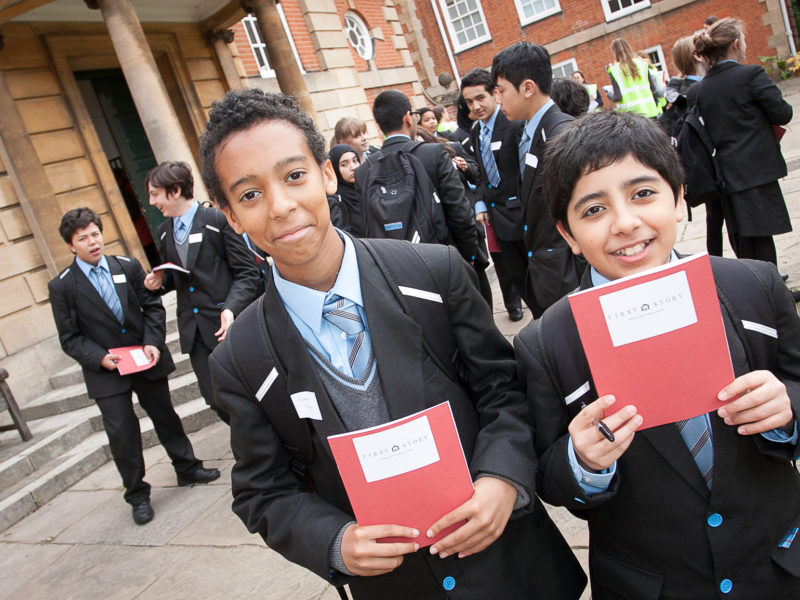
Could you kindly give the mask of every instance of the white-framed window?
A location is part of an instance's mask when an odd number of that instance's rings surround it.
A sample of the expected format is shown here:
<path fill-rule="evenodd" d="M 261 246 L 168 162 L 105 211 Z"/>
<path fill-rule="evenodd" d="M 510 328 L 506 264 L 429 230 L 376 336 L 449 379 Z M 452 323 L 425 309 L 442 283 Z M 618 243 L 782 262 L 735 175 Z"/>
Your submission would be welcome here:
<path fill-rule="evenodd" d="M 560 5 L 558 0 L 515 0 L 515 4 L 521 25 L 526 25 L 560 12 Z"/>
<path fill-rule="evenodd" d="M 262 78 L 271 78 L 275 77 L 275 71 L 270 67 L 266 49 L 266 45 L 261 39 L 258 28 L 256 17 L 251 14 L 243 18 L 242 21 L 247 37 L 255 58 Z M 287 22 L 281 4 L 277 4 L 277 8 L 296 61 L 302 74 L 304 71 Z"/>
<path fill-rule="evenodd" d="M 444 18 L 455 52 L 460 52 L 490 40 L 491 36 L 485 18 L 480 0 L 439 0 L 440 6 L 444 14 Z"/>
<path fill-rule="evenodd" d="M 578 70 L 576 59 L 572 58 L 552 65 L 553 78 L 569 78 L 573 72 Z"/>
<path fill-rule="evenodd" d="M 601 0 L 603 9 L 605 14 L 606 21 L 611 21 L 623 17 L 640 10 L 650 7 L 651 3 L 650 0 Z"/>
<path fill-rule="evenodd" d="M 375 55 L 375 44 L 370 34 L 368 26 L 360 16 L 352 11 L 347 11 L 344 16 L 344 29 L 350 43 L 361 58 L 367 61 L 372 60 Z"/>
<path fill-rule="evenodd" d="M 666 84 L 669 79 L 668 67 L 661 44 L 656 46 L 644 49 L 644 51 L 648 56 L 652 65 L 660 74 L 662 79 L 662 83 Z"/>

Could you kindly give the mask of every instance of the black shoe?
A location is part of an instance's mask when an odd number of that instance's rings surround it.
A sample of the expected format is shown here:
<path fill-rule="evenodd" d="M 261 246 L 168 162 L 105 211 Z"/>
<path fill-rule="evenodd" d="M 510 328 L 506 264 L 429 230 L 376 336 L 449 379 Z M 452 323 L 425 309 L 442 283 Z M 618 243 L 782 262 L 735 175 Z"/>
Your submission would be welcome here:
<path fill-rule="evenodd" d="M 780 274 L 781 279 L 785 282 L 788 280 L 789 276 L 790 275 L 783 273 L 785 274 Z"/>
<path fill-rule="evenodd" d="M 512 322 L 516 322 L 522 320 L 523 316 L 523 311 L 521 307 L 516 307 L 512 308 L 509 308 L 508 311 L 509 318 Z"/>
<path fill-rule="evenodd" d="M 177 476 L 177 482 L 179 486 L 185 486 L 195 484 L 204 484 L 209 483 L 219 478 L 220 474 L 219 470 L 215 468 L 207 469 L 199 467 L 192 473 L 187 475 L 179 474 Z"/>
<path fill-rule="evenodd" d="M 148 499 L 143 502 L 132 507 L 132 512 L 133 520 L 138 525 L 142 525 L 152 521 L 154 514 Z"/>

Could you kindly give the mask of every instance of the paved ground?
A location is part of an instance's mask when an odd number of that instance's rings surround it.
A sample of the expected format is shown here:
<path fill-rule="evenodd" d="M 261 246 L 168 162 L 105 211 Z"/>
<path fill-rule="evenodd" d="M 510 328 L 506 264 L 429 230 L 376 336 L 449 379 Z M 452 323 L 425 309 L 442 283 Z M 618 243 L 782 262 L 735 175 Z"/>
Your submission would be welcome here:
<path fill-rule="evenodd" d="M 227 440 L 228 429 L 220 422 L 190 436 L 199 457 L 222 471 L 224 476 L 212 485 L 178 488 L 169 461 L 160 446 L 145 451 L 149 482 L 153 485 L 152 502 L 156 519 L 141 528 L 132 523 L 129 507 L 124 503 L 118 475 L 112 463 L 106 464 L 0 535 L 0 600 L 13 598 L 42 600 L 58 598 L 119 600 L 202 599 L 335 600 L 339 596 L 322 580 L 267 549 L 259 538 L 249 534 L 230 510 L 230 470 L 233 460 Z M 782 185 L 796 231 L 800 226 L 800 126 L 793 126 L 781 142 L 791 172 Z M 788 283 L 794 288 L 800 287 L 800 239 L 795 232 L 777 237 L 780 270 L 790 276 Z M 584 524 L 559 508 L 551 513 L 577 554 L 586 567 L 588 538 Z M 704 213 L 698 210 L 694 222 L 681 225 L 678 248 L 686 253 L 704 250 Z M 503 332 L 510 338 L 527 323 L 513 324 L 507 318 L 496 289 L 495 319 Z M 800 109 L 800 80 L 783 85 L 786 98 Z"/>

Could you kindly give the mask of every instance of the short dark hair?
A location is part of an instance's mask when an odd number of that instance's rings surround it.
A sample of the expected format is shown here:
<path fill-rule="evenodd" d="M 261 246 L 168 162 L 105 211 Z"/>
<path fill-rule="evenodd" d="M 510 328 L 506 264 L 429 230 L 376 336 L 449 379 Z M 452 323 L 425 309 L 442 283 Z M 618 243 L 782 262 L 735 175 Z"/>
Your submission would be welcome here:
<path fill-rule="evenodd" d="M 718 17 L 714 15 L 709 15 L 711 16 L 706 17 L 703 22 L 703 25 L 712 25 L 721 19 Z"/>
<path fill-rule="evenodd" d="M 411 104 L 405 94 L 395 90 L 385 90 L 378 95 L 374 100 L 372 109 L 373 115 L 378 126 L 384 134 L 391 132 L 401 130 L 403 118 L 405 114 L 411 111 Z"/>
<path fill-rule="evenodd" d="M 462 93 L 466 87 L 483 86 L 486 92 L 492 93 L 494 88 L 491 74 L 486 70 L 482 68 L 474 68 L 464 75 L 464 76 L 461 80 L 461 89 Z"/>
<path fill-rule="evenodd" d="M 219 146 L 231 135 L 248 129 L 265 121 L 285 121 L 297 128 L 304 136 L 314 159 L 321 165 L 327 158 L 324 139 L 317 129 L 311 117 L 301 110 L 292 98 L 283 94 L 266 93 L 258 89 L 231 90 L 221 99 L 212 104 L 205 130 L 201 137 L 199 150 L 202 162 L 202 178 L 208 190 L 220 208 L 225 208 L 228 203 L 216 172 L 216 153 Z"/>
<path fill-rule="evenodd" d="M 589 94 L 584 86 L 572 79 L 562 78 L 555 78 L 552 83 L 551 90 L 551 97 L 560 110 L 565 113 L 574 117 L 579 117 L 587 113 L 590 102 Z"/>
<path fill-rule="evenodd" d="M 629 156 L 661 175 L 672 189 L 676 203 L 684 181 L 684 177 L 678 156 L 669 139 L 660 127 L 654 122 L 634 113 L 596 112 L 584 116 L 568 124 L 562 132 L 548 141 L 542 163 L 542 188 L 549 213 L 555 221 L 560 221 L 569 232 L 567 220 L 568 207 L 577 182 L 583 176 L 606 167 Z"/>
<path fill-rule="evenodd" d="M 62 217 L 58 231 L 65 243 L 71 244 L 73 236 L 78 229 L 83 229 L 94 222 L 102 233 L 103 227 L 100 216 L 94 211 L 87 207 L 79 207 L 67 211 Z"/>
<path fill-rule="evenodd" d="M 178 190 L 180 195 L 187 199 L 193 199 L 193 177 L 190 166 L 187 163 L 178 161 L 167 161 L 159 164 L 148 172 L 145 178 L 145 188 L 149 188 L 149 184 L 156 188 L 162 188 L 168 193 L 173 193 Z"/>
<path fill-rule="evenodd" d="M 543 94 L 549 95 L 553 76 L 549 53 L 545 47 L 528 42 L 518 42 L 504 49 L 493 58 L 491 72 L 492 85 L 496 85 L 498 78 L 502 77 L 510 82 L 517 90 L 525 79 L 531 79 Z"/>

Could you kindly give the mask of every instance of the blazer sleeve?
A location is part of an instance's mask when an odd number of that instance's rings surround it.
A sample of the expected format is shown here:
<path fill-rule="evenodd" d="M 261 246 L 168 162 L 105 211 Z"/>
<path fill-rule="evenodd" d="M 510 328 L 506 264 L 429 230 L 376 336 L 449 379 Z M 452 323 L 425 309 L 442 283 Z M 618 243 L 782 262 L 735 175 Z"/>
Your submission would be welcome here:
<path fill-rule="evenodd" d="M 259 285 L 259 272 L 252 255 L 241 236 L 236 233 L 229 225 L 223 214 L 220 211 L 217 215 L 217 225 L 222 235 L 226 258 L 233 277 L 233 281 L 226 297 L 223 309 L 230 309 L 235 317 L 255 299 Z"/>
<path fill-rule="evenodd" d="M 512 347 L 494 325 L 489 307 L 481 297 L 473 280 L 474 274 L 453 248 L 448 248 L 446 271 L 438 273 L 437 280 L 446 282 L 444 299 L 457 345 L 462 375 L 469 387 L 472 400 L 478 415 L 479 426 L 470 463 L 470 469 L 474 477 L 479 473 L 498 476 L 512 481 L 525 488 L 531 498 L 536 491 L 534 480 L 537 465 L 533 447 L 532 429 L 524 396 L 516 380 L 516 369 Z"/>
<path fill-rule="evenodd" d="M 792 119 L 793 113 L 793 109 L 791 105 L 783 99 L 781 91 L 769 77 L 762 67 L 757 66 L 753 68 L 753 76 L 750 83 L 750 89 L 751 93 L 766 115 L 770 123 L 774 125 L 785 125 Z"/>
<path fill-rule="evenodd" d="M 166 325 L 166 312 L 158 295 L 154 292 L 149 291 L 144 285 L 145 272 L 137 259 L 131 257 L 127 267 L 128 274 L 127 278 L 141 308 L 144 319 L 143 345 L 151 345 L 161 349 L 165 347 Z"/>
<path fill-rule="evenodd" d="M 232 509 L 242 520 L 250 532 L 260 534 L 268 546 L 281 554 L 288 560 L 298 564 L 327 579 L 329 574 L 328 551 L 338 532 L 352 517 L 304 488 L 292 472 L 288 453 L 272 424 L 255 400 L 247 391 L 230 363 L 235 359 L 228 350 L 229 342 L 236 335 L 233 329 L 233 334 L 214 351 L 209 360 L 217 402 L 230 415 L 231 447 L 236 460 L 231 475 L 233 500 Z"/>
<path fill-rule="evenodd" d="M 168 219 L 157 228 L 157 237 L 158 251 L 162 261 L 167 261 L 166 242 L 166 237 L 167 228 L 171 226 L 172 220 Z M 176 289 L 176 283 L 171 270 L 167 269 L 163 271 L 162 286 L 153 293 L 161 295 Z"/>
<path fill-rule="evenodd" d="M 461 255 L 468 261 L 474 260 L 478 253 L 477 234 L 474 222 L 472 206 L 466 197 L 464 189 L 456 169 L 444 148 L 436 148 L 437 152 L 436 163 L 436 187 L 442 205 L 447 226 Z"/>
<path fill-rule="evenodd" d="M 540 327 L 531 325 L 524 329 L 514 340 L 519 381 L 526 393 L 533 423 L 535 453 L 538 457 L 537 492 L 545 502 L 577 511 L 589 509 L 611 498 L 617 492 L 619 481 L 619 469 L 606 491 L 588 496 L 580 486 L 571 470 L 567 453 L 569 435 L 568 430 L 570 419 L 563 400 L 552 383 L 539 351 Z"/>
<path fill-rule="evenodd" d="M 48 285 L 50 302 L 61 346 L 64 352 L 79 363 L 84 368 L 99 372 L 104 370 L 100 363 L 108 350 L 85 335 L 79 328 L 74 297 L 70 298 L 66 288 L 73 281 L 67 282 L 63 279 L 55 278 Z M 71 278 L 72 274 L 66 276 Z"/>

